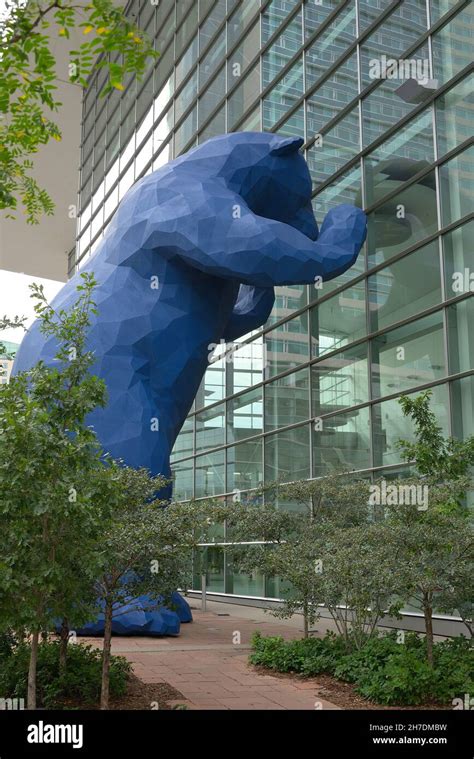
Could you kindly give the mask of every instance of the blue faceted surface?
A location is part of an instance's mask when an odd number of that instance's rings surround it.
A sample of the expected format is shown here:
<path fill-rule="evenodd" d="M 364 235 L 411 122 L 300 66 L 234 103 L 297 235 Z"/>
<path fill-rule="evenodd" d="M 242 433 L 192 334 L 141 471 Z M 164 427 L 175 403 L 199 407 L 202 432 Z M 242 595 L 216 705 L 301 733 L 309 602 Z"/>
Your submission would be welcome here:
<path fill-rule="evenodd" d="M 170 453 L 187 416 L 216 344 L 233 341 L 265 323 L 273 307 L 275 286 L 313 283 L 318 276 L 324 281 L 337 277 L 353 265 L 366 237 L 366 216 L 360 209 L 346 204 L 331 209 L 318 230 L 311 203 L 312 182 L 307 165 L 299 150 L 303 139 L 258 132 L 238 132 L 213 138 L 137 182 L 124 197 L 94 254 L 81 270 L 93 272 L 98 283 L 94 296 L 98 310 L 89 331 L 87 348 L 95 353 L 95 362 L 91 371 L 106 381 L 109 402 L 104 409 L 96 409 L 88 418 L 106 452 L 132 467 L 146 467 L 152 474 L 170 477 Z M 42 335 L 38 320 L 26 334 L 15 359 L 14 373 L 31 368 L 39 359 L 52 366 L 58 348 L 53 337 Z M 69 309 L 77 299 L 78 273 L 61 290 L 51 304 L 56 309 Z"/>

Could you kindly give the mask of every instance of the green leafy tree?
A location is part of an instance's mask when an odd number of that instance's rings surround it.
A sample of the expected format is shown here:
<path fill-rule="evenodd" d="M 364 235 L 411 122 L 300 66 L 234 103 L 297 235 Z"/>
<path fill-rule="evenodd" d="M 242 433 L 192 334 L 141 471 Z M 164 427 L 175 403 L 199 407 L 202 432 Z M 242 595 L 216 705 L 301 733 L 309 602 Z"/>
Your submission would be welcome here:
<path fill-rule="evenodd" d="M 398 446 L 406 461 L 414 461 L 417 472 L 422 476 L 429 476 L 435 481 L 452 481 L 467 476 L 470 468 L 474 463 L 474 435 L 463 441 L 450 437 L 443 436 L 442 429 L 438 424 L 435 415 L 430 406 L 432 390 L 427 390 L 414 397 L 401 395 L 399 402 L 404 415 L 412 420 L 415 430 L 415 442 L 402 439 L 398 441 Z"/>
<path fill-rule="evenodd" d="M 463 441 L 452 437 L 445 437 L 430 406 L 432 392 L 428 390 L 414 397 L 403 396 L 399 399 L 404 415 L 412 420 L 415 430 L 415 441 L 399 440 L 398 445 L 407 461 L 413 461 L 418 476 L 413 482 L 428 489 L 428 509 L 421 510 L 405 504 L 391 505 L 388 511 L 393 530 L 393 542 L 403 547 L 403 561 L 410 567 L 412 595 L 420 605 L 424 614 L 428 664 L 433 667 L 433 607 L 439 597 L 440 603 L 454 610 L 454 602 L 469 615 L 474 591 L 472 570 L 474 566 L 472 521 L 464 504 L 467 492 L 473 487 L 469 471 L 474 463 L 474 435 Z"/>
<path fill-rule="evenodd" d="M 107 402 L 104 382 L 89 372 L 95 358 L 86 348 L 86 338 L 91 316 L 95 309 L 93 298 L 94 279 L 92 274 L 83 274 L 78 288 L 78 298 L 71 310 L 55 312 L 47 302 L 41 287 L 33 286 L 33 295 L 37 301 L 35 308 L 43 333 L 54 338 L 58 346 L 55 366 L 47 367 L 41 361 L 31 369 L 12 378 L 10 384 L 0 386 L 0 628 L 27 628 L 31 637 L 31 655 L 28 682 L 28 708 L 36 707 L 36 666 L 39 635 L 42 630 L 50 630 L 58 617 L 81 623 L 93 599 L 83 578 L 98 571 L 96 543 L 102 523 L 113 503 L 113 487 L 102 475 L 104 465 L 94 432 L 86 423 L 86 417 L 95 408 Z"/>
<path fill-rule="evenodd" d="M 78 87 L 86 87 L 89 76 L 95 69 L 104 68 L 107 72 L 107 81 L 101 95 L 114 89 L 123 90 L 126 74 L 142 75 L 149 59 L 157 55 L 150 41 L 124 13 L 124 9 L 110 0 L 92 0 L 88 3 L 76 3 L 70 0 L 7 0 L 5 13 L 0 21 L 0 35 L 2 50 L 0 58 L 0 209 L 14 211 L 20 201 L 24 208 L 28 222 L 35 223 L 42 213 L 50 214 L 53 210 L 53 204 L 46 190 L 38 186 L 32 175 L 32 158 L 42 144 L 62 138 L 54 117 L 61 105 L 57 95 L 58 81 L 63 76 L 57 71 L 53 43 L 69 38 L 75 28 L 80 31 L 83 42 L 69 53 L 69 63 L 63 77 Z"/>
<path fill-rule="evenodd" d="M 165 483 L 161 477 L 152 477 L 146 469 L 134 469 L 126 467 L 118 467 L 113 471 L 104 469 L 104 477 L 112 477 L 114 493 L 114 510 L 109 520 L 103 522 L 99 547 L 101 567 L 94 585 L 94 593 L 104 616 L 104 632 L 101 700 L 101 709 L 109 709 L 109 693 L 111 645 L 113 619 L 138 607 L 139 596 L 149 596 L 148 610 L 152 610 L 169 601 L 172 592 L 178 587 L 187 587 L 192 569 L 192 552 L 202 536 L 209 517 L 205 503 L 166 504 L 156 496 Z"/>

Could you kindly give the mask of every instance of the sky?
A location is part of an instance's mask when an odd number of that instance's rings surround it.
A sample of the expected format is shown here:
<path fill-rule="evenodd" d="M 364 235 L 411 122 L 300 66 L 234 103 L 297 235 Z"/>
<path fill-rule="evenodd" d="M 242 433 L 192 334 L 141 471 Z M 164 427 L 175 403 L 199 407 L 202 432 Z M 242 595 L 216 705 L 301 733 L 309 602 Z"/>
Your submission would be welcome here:
<path fill-rule="evenodd" d="M 27 327 L 35 320 L 34 307 L 36 301 L 30 298 L 29 284 L 35 282 L 43 285 L 45 294 L 50 301 L 64 284 L 64 282 L 56 281 L 0 269 L 0 317 L 6 316 L 10 318 L 17 316 L 24 316 L 28 317 Z M 0 331 L 0 339 L 16 343 L 20 343 L 24 333 L 22 329 L 8 329 Z"/>

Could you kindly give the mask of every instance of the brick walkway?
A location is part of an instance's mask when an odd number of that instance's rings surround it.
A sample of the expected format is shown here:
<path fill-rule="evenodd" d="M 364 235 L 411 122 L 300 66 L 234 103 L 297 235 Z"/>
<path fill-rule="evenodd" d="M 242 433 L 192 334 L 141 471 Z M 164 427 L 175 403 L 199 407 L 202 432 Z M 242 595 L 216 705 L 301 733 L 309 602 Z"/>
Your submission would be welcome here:
<path fill-rule="evenodd" d="M 287 638 L 302 637 L 298 624 L 281 622 L 259 610 L 218 603 L 210 603 L 206 612 L 193 608 L 194 623 L 181 625 L 181 635 L 177 638 L 113 637 L 113 653 L 124 655 L 134 666 L 134 672 L 139 678 L 148 683 L 167 682 L 182 693 L 190 708 L 205 709 L 261 709 L 270 710 L 295 709 L 299 710 L 334 709 L 339 708 L 319 697 L 317 687 L 314 683 L 260 674 L 248 665 L 251 635 L 258 629 L 264 634 L 281 635 Z M 199 606 L 199 602 L 192 600 L 192 607 Z"/>

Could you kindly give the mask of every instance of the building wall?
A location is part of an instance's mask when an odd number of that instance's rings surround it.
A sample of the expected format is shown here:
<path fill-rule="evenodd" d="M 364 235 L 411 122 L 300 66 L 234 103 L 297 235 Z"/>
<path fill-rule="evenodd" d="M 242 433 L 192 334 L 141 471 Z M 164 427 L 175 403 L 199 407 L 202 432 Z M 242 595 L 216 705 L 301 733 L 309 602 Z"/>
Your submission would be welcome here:
<path fill-rule="evenodd" d="M 444 432 L 463 437 L 473 433 L 474 359 L 473 315 L 474 265 L 473 177 L 474 173 L 472 71 L 473 4 L 423 0 L 336 0 L 208 1 L 163 0 L 157 5 L 133 1 L 127 9 L 154 38 L 162 55 L 139 84 L 132 77 L 125 91 L 100 100 L 101 74 L 92 82 L 84 102 L 81 191 L 76 268 L 92 254 L 124 193 L 135 181 L 196 144 L 225 131 L 261 129 L 301 135 L 314 183 L 314 210 L 320 223 L 329 208 L 346 201 L 365 208 L 369 222 L 368 241 L 355 266 L 343 276 L 322 286 L 276 287 L 276 305 L 266 325 L 211 362 L 174 452 L 175 496 L 181 499 L 211 495 L 252 500 L 252 490 L 269 481 L 317 477 L 343 467 L 390 477 L 406 473 L 394 443 L 411 432 L 397 402 L 398 395 L 432 387 L 434 409 Z M 234 574 L 221 548 L 210 548 L 209 590 L 255 596 L 279 597 L 279 585 L 275 579 Z M 408 103 L 402 87 L 413 68 L 398 78 L 372 79 L 373 64 L 383 57 L 407 60 L 431 81 L 415 88 L 417 100 Z M 225 528 L 215 528 L 214 540 L 225 538 Z"/>

